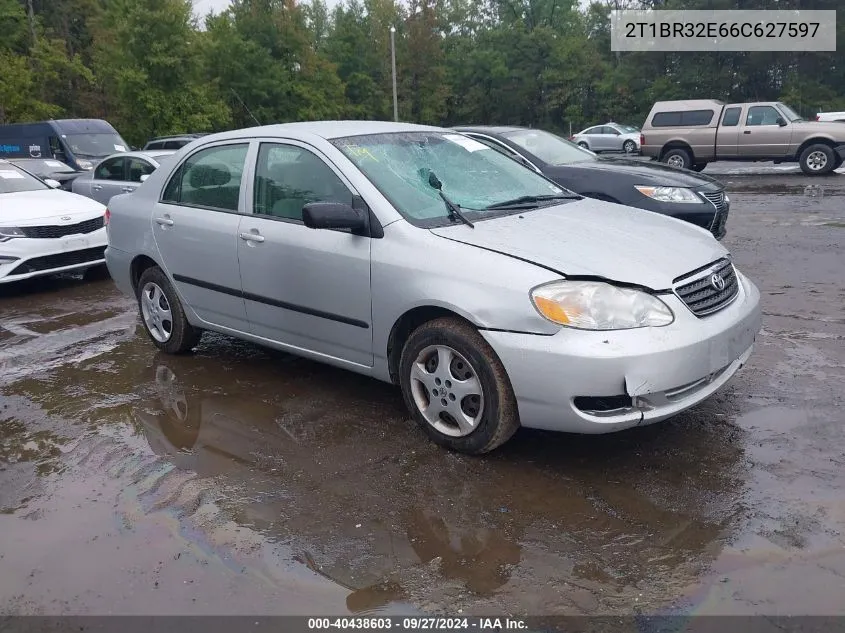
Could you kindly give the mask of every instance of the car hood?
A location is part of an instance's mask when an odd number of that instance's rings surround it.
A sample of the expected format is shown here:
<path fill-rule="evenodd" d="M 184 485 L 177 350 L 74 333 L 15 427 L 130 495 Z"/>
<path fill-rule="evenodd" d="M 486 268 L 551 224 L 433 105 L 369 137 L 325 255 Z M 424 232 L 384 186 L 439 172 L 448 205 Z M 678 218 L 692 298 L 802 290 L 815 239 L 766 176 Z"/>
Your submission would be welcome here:
<path fill-rule="evenodd" d="M 439 236 L 532 262 L 570 277 L 596 277 L 659 290 L 671 288 L 674 279 L 726 256 L 728 252 L 709 232 L 686 222 L 659 214 L 595 200 L 584 199 L 570 203 L 477 222 L 474 228 L 461 224 L 432 229 L 433 233 Z"/>
<path fill-rule="evenodd" d="M 656 161 L 645 161 L 620 158 L 601 157 L 595 160 L 585 161 L 558 167 L 552 166 L 548 168 L 549 175 L 553 175 L 556 169 L 568 168 L 585 169 L 608 172 L 608 177 L 612 174 L 625 174 L 636 178 L 641 181 L 637 184 L 661 186 L 671 186 L 710 189 L 724 187 L 719 181 L 709 176 L 688 170 L 678 169 Z"/>
<path fill-rule="evenodd" d="M 845 142 L 845 127 L 841 122 L 829 121 L 825 122 L 821 121 L 800 121 L 792 124 L 793 132 L 808 133 L 816 133 L 820 132 L 825 134 L 838 142 Z"/>
<path fill-rule="evenodd" d="M 104 214 L 105 206 L 89 198 L 65 191 L 54 189 L 36 191 L 9 193 L 0 194 L 0 225 L 7 226 L 22 226 L 35 225 L 47 219 L 54 219 L 68 223 L 73 223 Z M 72 220 L 60 220 L 68 216 Z"/>

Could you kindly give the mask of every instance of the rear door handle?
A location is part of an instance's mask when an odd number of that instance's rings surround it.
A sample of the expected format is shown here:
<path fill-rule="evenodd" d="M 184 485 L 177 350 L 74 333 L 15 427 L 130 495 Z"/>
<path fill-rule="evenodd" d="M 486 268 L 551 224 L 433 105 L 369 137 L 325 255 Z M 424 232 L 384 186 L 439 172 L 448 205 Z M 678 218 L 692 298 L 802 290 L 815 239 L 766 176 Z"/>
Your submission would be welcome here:
<path fill-rule="evenodd" d="M 102 189 L 103 187 L 102 185 L 98 185 L 96 184 L 91 186 L 94 191 L 98 191 Z"/>
<path fill-rule="evenodd" d="M 265 238 L 259 234 L 247 232 L 240 232 L 239 237 L 243 240 L 250 242 L 256 242 L 260 243 L 265 241 Z"/>
<path fill-rule="evenodd" d="M 751 134 L 751 131 L 745 130 L 747 131 L 743 131 L 743 134 Z"/>
<path fill-rule="evenodd" d="M 161 226 L 173 226 L 175 222 L 171 219 L 166 217 L 160 217 L 155 219 L 156 223 L 157 223 Z"/>

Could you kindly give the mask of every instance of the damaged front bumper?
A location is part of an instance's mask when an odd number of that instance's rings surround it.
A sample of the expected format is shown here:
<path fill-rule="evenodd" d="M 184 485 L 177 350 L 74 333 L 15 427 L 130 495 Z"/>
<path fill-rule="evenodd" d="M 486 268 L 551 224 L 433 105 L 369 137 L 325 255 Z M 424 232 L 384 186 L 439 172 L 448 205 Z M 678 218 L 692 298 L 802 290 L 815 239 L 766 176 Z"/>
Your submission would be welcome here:
<path fill-rule="evenodd" d="M 705 399 L 721 388 L 748 360 L 761 325 L 760 292 L 744 275 L 738 274 L 740 289 L 737 299 L 721 311 L 702 318 L 694 316 L 678 298 L 670 294 L 661 297 L 675 313 L 675 322 L 665 327 L 593 332 L 563 328 L 554 336 L 540 336 L 503 332 L 481 331 L 500 357 L 507 371 L 516 395 L 522 426 L 579 433 L 605 433 L 659 421 L 680 413 Z"/>

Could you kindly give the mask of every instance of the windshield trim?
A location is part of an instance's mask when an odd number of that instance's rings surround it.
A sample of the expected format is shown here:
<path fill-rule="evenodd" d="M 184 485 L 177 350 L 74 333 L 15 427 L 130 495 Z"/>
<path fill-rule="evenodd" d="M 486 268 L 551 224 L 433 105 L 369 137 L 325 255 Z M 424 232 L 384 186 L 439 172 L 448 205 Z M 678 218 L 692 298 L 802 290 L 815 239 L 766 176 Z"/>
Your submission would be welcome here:
<path fill-rule="evenodd" d="M 392 136 L 416 133 L 416 129 L 396 132 L 380 132 L 363 135 L 350 135 L 326 139 L 354 167 L 356 171 L 386 199 L 400 216 L 411 225 L 423 229 L 431 229 L 462 225 L 462 221 L 450 219 L 444 202 L 444 215 L 431 218 L 416 218 L 406 213 L 390 194 L 372 179 L 350 159 L 342 149 L 342 144 L 356 141 L 362 137 Z M 480 209 L 476 209 L 460 206 L 461 213 L 474 224 L 480 222 L 533 211 L 563 204 L 574 201 L 562 199 L 553 201 L 549 204 L 540 204 L 533 208 Z M 546 181 L 551 185 L 560 190 L 561 194 L 573 193 L 538 171 L 522 165 L 510 158 L 504 157 L 519 168 L 524 169 L 535 176 Z M 457 133 L 464 135 L 466 133 L 447 130 L 435 130 L 434 133 L 442 135 Z M 492 148 L 488 148 L 492 152 L 496 152 Z"/>

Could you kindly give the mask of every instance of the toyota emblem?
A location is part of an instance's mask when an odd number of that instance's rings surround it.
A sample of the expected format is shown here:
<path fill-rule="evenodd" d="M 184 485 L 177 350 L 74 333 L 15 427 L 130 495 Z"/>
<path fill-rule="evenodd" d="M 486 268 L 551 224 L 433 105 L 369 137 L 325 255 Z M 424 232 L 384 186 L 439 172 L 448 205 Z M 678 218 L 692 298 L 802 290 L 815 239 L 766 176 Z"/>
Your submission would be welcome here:
<path fill-rule="evenodd" d="M 724 279 L 720 274 L 716 273 L 711 276 L 710 281 L 711 286 L 718 291 L 724 290 L 726 283 Z"/>

